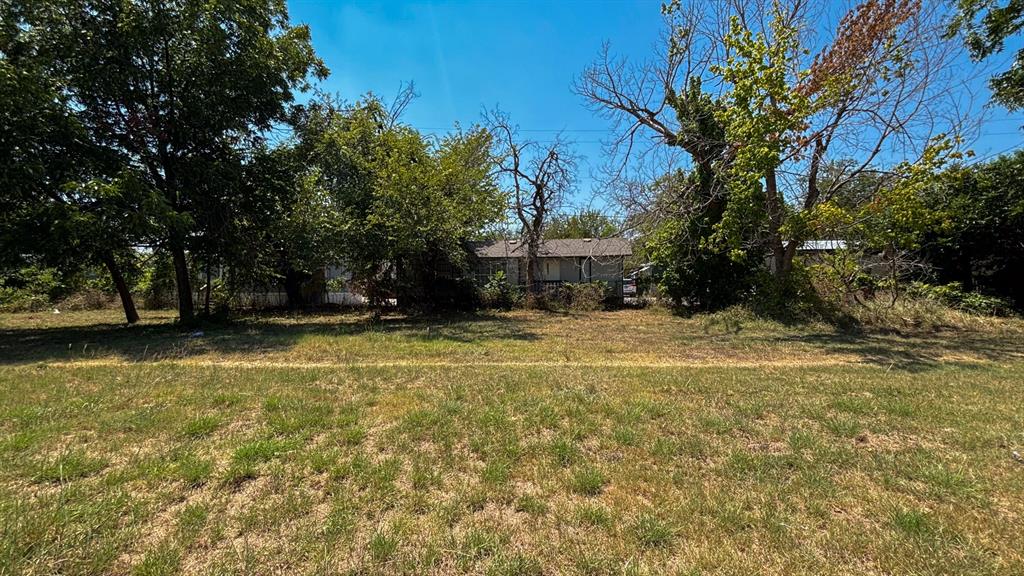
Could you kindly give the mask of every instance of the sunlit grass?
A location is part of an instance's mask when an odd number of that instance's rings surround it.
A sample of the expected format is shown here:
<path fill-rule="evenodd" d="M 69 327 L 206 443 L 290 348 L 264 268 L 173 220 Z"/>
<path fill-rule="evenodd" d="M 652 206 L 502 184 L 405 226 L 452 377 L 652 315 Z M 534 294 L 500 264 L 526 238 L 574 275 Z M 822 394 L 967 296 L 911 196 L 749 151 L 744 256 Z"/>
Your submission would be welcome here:
<path fill-rule="evenodd" d="M 33 328 L 24 316 L 2 317 L 0 373 L 0 574 L 887 574 L 1018 574 L 1024 572 L 1024 468 L 1011 454 L 1024 450 L 1023 365 L 1012 322 L 993 331 L 848 336 L 820 327 L 788 327 L 760 320 L 723 329 L 707 318 L 679 319 L 660 312 L 636 311 L 576 317 L 523 313 L 451 320 L 405 320 L 371 330 L 360 316 L 261 319 L 209 330 L 194 338 L 161 321 L 137 329 L 95 328 L 71 313 Z"/>

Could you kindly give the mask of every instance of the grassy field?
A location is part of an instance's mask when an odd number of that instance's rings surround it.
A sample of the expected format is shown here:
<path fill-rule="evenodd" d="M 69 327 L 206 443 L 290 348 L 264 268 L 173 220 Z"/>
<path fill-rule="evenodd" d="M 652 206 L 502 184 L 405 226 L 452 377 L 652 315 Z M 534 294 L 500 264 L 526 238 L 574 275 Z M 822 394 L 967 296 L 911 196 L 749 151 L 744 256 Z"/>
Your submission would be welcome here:
<path fill-rule="evenodd" d="M 253 318 L 198 333 L 177 328 L 170 313 L 147 312 L 141 326 L 120 327 L 116 311 L 0 315 L 0 574 L 849 574 L 1024 574 L 1024 464 L 1012 455 L 1024 451 L 1024 321 L 987 319 L 946 331 L 847 334 L 822 326 L 784 326 L 733 312 L 684 320 L 656 310 L 566 315 L 520 312 L 412 320 L 396 317 L 373 322 L 361 315 Z"/>

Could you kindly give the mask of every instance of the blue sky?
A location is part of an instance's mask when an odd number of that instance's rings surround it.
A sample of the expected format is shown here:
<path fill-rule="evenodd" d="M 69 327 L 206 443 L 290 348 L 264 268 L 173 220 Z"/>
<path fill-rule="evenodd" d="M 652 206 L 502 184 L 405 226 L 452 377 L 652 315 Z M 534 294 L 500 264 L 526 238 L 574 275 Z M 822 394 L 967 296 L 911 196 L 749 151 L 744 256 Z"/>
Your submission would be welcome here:
<path fill-rule="evenodd" d="M 549 139 L 560 129 L 574 141 L 582 158 L 579 197 L 581 202 L 590 197 L 590 172 L 602 165 L 601 140 L 609 136 L 607 122 L 587 109 L 584 102 L 569 89 L 572 81 L 594 58 L 603 42 L 610 41 L 615 54 L 638 59 L 651 56 L 662 27 L 659 2 L 644 1 L 592 2 L 347 2 L 292 0 L 288 2 L 292 20 L 310 25 L 314 47 L 332 73 L 320 88 L 352 101 L 370 90 L 387 99 L 394 95 L 402 82 L 414 81 L 420 96 L 406 112 L 403 120 L 425 132 L 442 133 L 458 122 L 465 126 L 478 122 L 484 109 L 498 106 L 510 115 L 526 136 L 539 140 Z M 981 158 L 1017 145 L 1022 138 L 1018 127 L 1024 123 L 1024 112 L 1010 113 L 993 108 L 980 137 L 971 147 Z M 987 90 L 979 81 L 976 100 L 987 100 Z M 1010 52 L 997 57 L 996 65 L 1011 56 Z"/>

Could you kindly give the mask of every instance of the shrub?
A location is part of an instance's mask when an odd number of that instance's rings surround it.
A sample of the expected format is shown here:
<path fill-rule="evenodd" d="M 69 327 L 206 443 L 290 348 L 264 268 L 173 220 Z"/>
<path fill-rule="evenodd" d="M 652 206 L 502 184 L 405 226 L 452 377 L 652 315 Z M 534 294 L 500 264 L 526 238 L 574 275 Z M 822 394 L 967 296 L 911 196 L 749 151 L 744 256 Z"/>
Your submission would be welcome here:
<path fill-rule="evenodd" d="M 594 282 L 590 283 L 566 283 L 544 288 L 540 293 L 531 293 L 526 296 L 526 307 L 554 311 L 572 310 L 577 311 L 589 311 L 601 309 L 608 298 L 608 285 L 604 282 Z"/>
<path fill-rule="evenodd" d="M 114 301 L 114 295 L 95 288 L 84 288 L 61 301 L 57 307 L 61 309 L 72 310 L 99 310 L 109 307 Z"/>
<path fill-rule="evenodd" d="M 56 298 L 67 291 L 59 274 L 55 269 L 36 266 L 27 266 L 0 278 L 0 311 L 10 312 L 25 311 L 39 311 L 49 307 Z"/>
<path fill-rule="evenodd" d="M 905 293 L 910 297 L 923 298 L 937 302 L 949 307 L 974 314 L 994 316 L 1004 316 L 1010 313 L 1012 306 L 1007 300 L 975 292 L 966 292 L 960 283 L 956 282 L 937 286 L 919 282 L 912 282 Z"/>
<path fill-rule="evenodd" d="M 510 284 L 504 271 L 498 271 L 479 289 L 479 294 L 481 305 L 486 308 L 503 309 L 510 309 L 521 305 L 523 298 L 519 288 Z"/>
<path fill-rule="evenodd" d="M 144 268 L 141 278 L 136 289 L 142 296 L 142 305 L 148 309 L 155 309 L 174 308 L 176 300 L 176 290 L 175 285 L 173 263 L 169 255 L 158 251 L 153 256 L 149 265 Z"/>
<path fill-rule="evenodd" d="M 606 282 L 593 282 L 591 283 L 570 283 L 562 285 L 565 303 L 569 309 L 580 311 L 591 311 L 600 309 L 607 297 L 608 290 Z"/>
<path fill-rule="evenodd" d="M 853 301 L 857 296 L 868 297 L 872 296 L 878 287 L 877 279 L 864 270 L 863 255 L 847 250 L 839 250 L 833 253 L 820 255 L 806 269 L 808 278 L 816 293 L 824 303 L 835 306 L 839 306 Z"/>
<path fill-rule="evenodd" d="M 33 293 L 32 291 L 24 289 L 20 289 L 8 286 L 0 286 L 0 312 L 10 312 L 39 311 L 45 309 L 50 303 L 49 298 L 44 294 Z"/>

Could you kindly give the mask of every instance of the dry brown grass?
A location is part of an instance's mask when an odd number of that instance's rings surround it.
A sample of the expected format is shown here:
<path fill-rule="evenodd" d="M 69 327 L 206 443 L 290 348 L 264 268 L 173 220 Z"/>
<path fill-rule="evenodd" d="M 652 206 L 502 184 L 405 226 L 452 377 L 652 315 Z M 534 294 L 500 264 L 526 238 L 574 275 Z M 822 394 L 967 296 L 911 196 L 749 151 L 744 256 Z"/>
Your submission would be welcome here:
<path fill-rule="evenodd" d="M 522 312 L 451 318 L 387 318 L 376 324 L 359 315 L 253 318 L 194 337 L 151 312 L 140 327 L 124 328 L 100 311 L 53 316 L 0 315 L 0 573 L 49 574 L 834 574 L 1020 574 L 1024 569 L 1018 534 L 1024 532 L 1024 469 L 1010 454 L 1024 449 L 1024 415 L 1017 404 L 1024 376 L 1018 320 L 896 333 L 843 333 L 823 325 L 785 326 L 738 311 L 687 319 L 647 310 L 568 315 Z"/>

